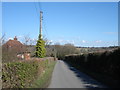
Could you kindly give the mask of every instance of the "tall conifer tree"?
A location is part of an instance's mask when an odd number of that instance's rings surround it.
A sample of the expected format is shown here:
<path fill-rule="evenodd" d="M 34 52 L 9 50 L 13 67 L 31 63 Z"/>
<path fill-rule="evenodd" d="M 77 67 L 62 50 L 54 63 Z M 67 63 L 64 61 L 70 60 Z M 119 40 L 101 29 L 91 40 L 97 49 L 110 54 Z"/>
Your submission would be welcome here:
<path fill-rule="evenodd" d="M 45 45 L 45 41 L 41 38 L 41 34 L 40 33 L 39 38 L 36 45 L 36 53 L 35 51 L 36 57 L 42 58 L 45 57 L 46 53 Z"/>

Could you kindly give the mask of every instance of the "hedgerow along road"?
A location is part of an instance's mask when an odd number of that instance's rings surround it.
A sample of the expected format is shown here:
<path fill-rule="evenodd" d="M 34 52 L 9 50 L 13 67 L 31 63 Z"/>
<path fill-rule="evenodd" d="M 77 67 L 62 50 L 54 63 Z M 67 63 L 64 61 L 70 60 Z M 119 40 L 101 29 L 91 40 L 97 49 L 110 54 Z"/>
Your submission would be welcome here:
<path fill-rule="evenodd" d="M 53 71 L 53 72 L 50 84 L 48 87 L 49 88 L 108 88 L 104 85 L 103 85 L 99 82 L 95 80 L 89 76 L 79 71 L 73 67 L 72 67 L 65 62 L 61 60 L 58 60 Z"/>

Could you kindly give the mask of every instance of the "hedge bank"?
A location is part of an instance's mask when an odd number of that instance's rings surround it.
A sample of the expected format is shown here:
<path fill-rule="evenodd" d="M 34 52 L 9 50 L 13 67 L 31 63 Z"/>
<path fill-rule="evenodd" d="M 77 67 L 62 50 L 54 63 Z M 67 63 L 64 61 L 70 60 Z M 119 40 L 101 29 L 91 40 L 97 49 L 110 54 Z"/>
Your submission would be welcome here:
<path fill-rule="evenodd" d="M 119 49 L 109 52 L 111 51 L 107 52 L 108 51 L 101 53 L 93 53 L 78 55 L 69 55 L 65 57 L 65 61 L 69 63 L 78 69 L 90 75 L 96 79 L 97 79 L 102 82 L 111 87 L 119 87 L 120 79 L 119 80 L 120 74 L 120 48 L 117 48 Z"/>
<path fill-rule="evenodd" d="M 54 58 L 50 57 L 50 58 L 41 59 L 35 58 L 31 60 L 25 61 L 20 61 L 5 63 L 3 63 L 2 68 L 2 87 L 5 88 L 28 88 L 32 87 L 33 88 L 37 88 L 33 85 L 37 82 L 34 81 L 37 81 L 39 78 L 39 82 L 42 78 L 44 78 L 44 77 L 43 75 L 45 75 L 48 70 L 49 74 L 47 77 L 45 77 L 46 79 L 47 78 L 51 77 L 49 76 L 51 72 L 52 73 L 53 68 L 55 64 L 55 62 Z M 48 82 L 46 81 L 42 81 L 44 82 L 40 84 L 45 84 Z M 38 88 L 42 88 L 43 85 L 40 85 L 42 86 Z M 49 67 L 50 69 L 50 70 L 48 69 Z"/>

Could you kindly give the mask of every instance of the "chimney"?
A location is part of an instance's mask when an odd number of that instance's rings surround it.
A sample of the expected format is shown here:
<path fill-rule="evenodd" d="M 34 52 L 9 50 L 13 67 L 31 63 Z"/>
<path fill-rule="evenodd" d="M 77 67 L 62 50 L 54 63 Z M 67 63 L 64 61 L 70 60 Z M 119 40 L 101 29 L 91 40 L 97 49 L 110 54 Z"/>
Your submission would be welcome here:
<path fill-rule="evenodd" d="M 14 40 L 17 40 L 17 37 L 15 36 Z"/>

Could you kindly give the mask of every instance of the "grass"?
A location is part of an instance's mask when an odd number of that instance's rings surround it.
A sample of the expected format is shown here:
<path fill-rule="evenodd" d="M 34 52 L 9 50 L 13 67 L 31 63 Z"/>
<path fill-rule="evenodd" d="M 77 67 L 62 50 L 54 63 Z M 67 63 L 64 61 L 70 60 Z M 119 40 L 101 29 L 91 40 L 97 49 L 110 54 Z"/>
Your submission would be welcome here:
<path fill-rule="evenodd" d="M 32 86 L 28 88 L 47 88 L 50 82 L 53 70 L 56 63 L 54 60 L 53 63 L 50 63 L 44 72 L 44 73 L 41 74 L 38 78 L 32 85 Z"/>
<path fill-rule="evenodd" d="M 42 60 L 44 61 L 36 60 L 31 60 L 29 61 L 15 62 L 5 63 L 3 64 L 2 77 L 2 88 L 43 88 L 48 87 L 46 86 L 50 83 L 48 83 L 50 80 L 50 78 L 52 74 L 52 72 L 54 68 L 56 61 L 52 60 Z"/>

